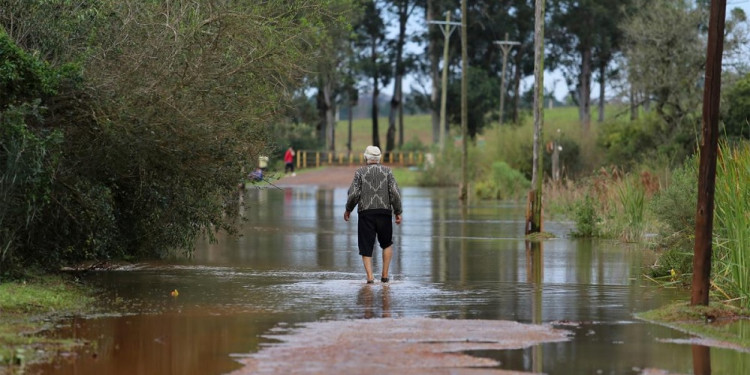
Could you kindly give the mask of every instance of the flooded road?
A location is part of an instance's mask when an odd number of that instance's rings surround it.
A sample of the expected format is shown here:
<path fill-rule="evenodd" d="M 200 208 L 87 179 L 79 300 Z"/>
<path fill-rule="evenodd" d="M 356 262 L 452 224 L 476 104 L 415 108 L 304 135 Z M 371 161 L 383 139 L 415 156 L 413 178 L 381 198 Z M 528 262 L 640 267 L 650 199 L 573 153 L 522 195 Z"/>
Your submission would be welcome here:
<path fill-rule="evenodd" d="M 244 220 L 237 236 L 219 235 L 217 244 L 200 240 L 193 258 L 139 264 L 115 271 L 89 272 L 84 278 L 104 290 L 103 300 L 127 314 L 69 319 L 53 335 L 87 340 L 91 343 L 78 352 L 62 355 L 54 364 L 34 367 L 30 373 L 57 374 L 219 374 L 242 370 L 240 362 L 280 341 L 274 337 L 304 323 L 380 318 L 419 318 L 503 320 L 551 326 L 569 331 L 569 340 L 504 350 L 468 350 L 463 353 L 499 363 L 491 369 L 559 374 L 640 374 L 652 369 L 685 374 L 694 373 L 694 361 L 709 359 L 714 374 L 746 373 L 750 366 L 750 355 L 729 350 L 689 345 L 683 333 L 634 319 L 633 314 L 686 298 L 688 292 L 657 287 L 641 276 L 645 267 L 655 260 L 646 252 L 611 241 L 580 240 L 568 238 L 572 223 L 546 221 L 544 230 L 558 236 L 532 247 L 523 240 L 524 205 L 499 202 L 478 202 L 463 210 L 456 200 L 456 189 L 403 188 L 404 224 L 394 227 L 395 242 L 390 285 L 366 285 L 360 256 L 357 252 L 356 214 L 348 224 L 343 219 L 346 188 L 299 187 L 283 189 L 248 189 L 241 212 Z M 376 277 L 380 270 L 379 249 L 373 259 Z"/>

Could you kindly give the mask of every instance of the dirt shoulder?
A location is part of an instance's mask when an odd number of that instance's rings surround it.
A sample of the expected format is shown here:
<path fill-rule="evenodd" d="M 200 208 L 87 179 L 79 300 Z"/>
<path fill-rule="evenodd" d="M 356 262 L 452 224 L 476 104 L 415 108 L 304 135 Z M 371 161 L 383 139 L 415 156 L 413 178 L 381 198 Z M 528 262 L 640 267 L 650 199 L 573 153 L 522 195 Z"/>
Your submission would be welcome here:
<path fill-rule="evenodd" d="M 326 187 L 349 187 L 352 181 L 355 171 L 359 166 L 336 166 L 312 169 L 301 170 L 294 176 L 290 175 L 284 175 L 278 180 L 273 182 L 276 186 L 283 187 L 299 186 L 308 185 Z"/>

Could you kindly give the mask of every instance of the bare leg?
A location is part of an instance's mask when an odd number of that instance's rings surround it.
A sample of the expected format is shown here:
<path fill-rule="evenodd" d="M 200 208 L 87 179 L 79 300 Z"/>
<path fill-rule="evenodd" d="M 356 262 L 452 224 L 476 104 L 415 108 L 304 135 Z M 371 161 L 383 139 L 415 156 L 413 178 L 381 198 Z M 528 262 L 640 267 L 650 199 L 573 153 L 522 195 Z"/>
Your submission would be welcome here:
<path fill-rule="evenodd" d="M 382 258 L 383 258 L 382 273 L 382 278 L 388 278 L 389 270 L 389 266 L 391 261 L 392 255 L 392 246 L 388 246 L 387 248 L 383 249 L 383 253 Z"/>
<path fill-rule="evenodd" d="M 362 256 L 362 258 L 365 270 L 366 271 L 367 281 L 369 281 L 373 280 L 372 263 L 372 257 L 370 257 Z"/>

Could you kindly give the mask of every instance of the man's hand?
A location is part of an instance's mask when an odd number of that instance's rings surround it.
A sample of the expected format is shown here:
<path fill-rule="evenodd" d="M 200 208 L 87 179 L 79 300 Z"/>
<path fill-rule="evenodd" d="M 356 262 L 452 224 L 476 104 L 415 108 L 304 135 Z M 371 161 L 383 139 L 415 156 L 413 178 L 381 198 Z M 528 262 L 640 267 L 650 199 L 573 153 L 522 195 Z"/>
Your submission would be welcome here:
<path fill-rule="evenodd" d="M 402 215 L 398 214 L 396 215 L 395 216 L 395 223 L 398 225 L 400 225 L 402 220 Z"/>
<path fill-rule="evenodd" d="M 344 216 L 344 220 L 348 222 L 350 218 L 350 211 L 345 211 Z"/>

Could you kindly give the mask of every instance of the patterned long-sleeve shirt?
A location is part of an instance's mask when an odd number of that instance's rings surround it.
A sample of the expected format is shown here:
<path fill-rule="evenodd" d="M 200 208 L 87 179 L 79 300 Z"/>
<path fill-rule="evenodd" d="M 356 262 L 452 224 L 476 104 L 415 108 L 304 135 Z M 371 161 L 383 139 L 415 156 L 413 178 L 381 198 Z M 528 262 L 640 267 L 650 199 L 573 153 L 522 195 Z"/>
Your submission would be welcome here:
<path fill-rule="evenodd" d="M 402 206 L 400 193 L 397 184 L 390 168 L 379 164 L 368 164 L 368 165 L 358 168 L 348 192 L 348 196 L 346 206 L 346 210 L 350 212 L 353 211 L 354 207 L 358 205 L 358 213 L 370 210 L 386 210 L 400 216 L 402 212 Z"/>

